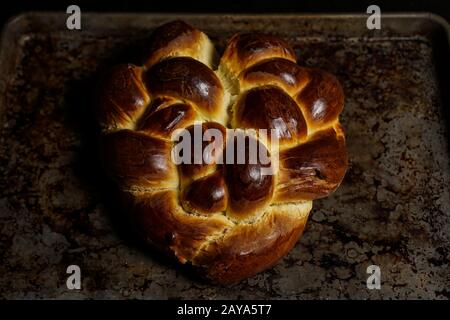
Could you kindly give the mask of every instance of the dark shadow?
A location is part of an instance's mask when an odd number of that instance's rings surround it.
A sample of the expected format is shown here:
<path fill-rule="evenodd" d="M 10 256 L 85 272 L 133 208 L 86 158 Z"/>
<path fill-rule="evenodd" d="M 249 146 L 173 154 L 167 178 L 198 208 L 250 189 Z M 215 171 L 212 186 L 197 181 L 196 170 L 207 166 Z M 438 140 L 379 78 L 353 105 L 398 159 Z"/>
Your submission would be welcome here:
<path fill-rule="evenodd" d="M 445 26 L 436 24 L 438 28 L 436 30 L 432 31 L 431 38 L 433 45 L 433 56 L 435 63 L 435 71 L 439 83 L 440 93 L 440 101 L 442 113 L 445 119 L 446 127 L 445 135 L 447 138 L 447 149 L 450 154 L 450 128 L 449 130 L 450 122 L 450 72 L 450 62 L 448 58 L 450 51 L 448 35 L 449 30 L 444 30 Z"/>
<path fill-rule="evenodd" d="M 81 145 L 77 152 L 74 171 L 84 187 L 92 193 L 95 203 L 101 203 L 118 237 L 127 245 L 149 254 L 155 262 L 177 270 L 184 276 L 204 284 L 205 280 L 198 276 L 190 265 L 181 266 L 176 260 L 150 248 L 136 236 L 128 220 L 126 212 L 121 207 L 119 192 L 114 182 L 107 177 L 102 167 L 99 152 L 99 136 L 100 131 L 95 119 L 95 93 L 96 87 L 106 71 L 115 64 L 131 62 L 140 65 L 140 56 L 135 52 L 142 52 L 142 45 L 133 45 L 120 52 L 112 54 L 113 58 L 103 63 L 93 75 L 84 79 L 68 83 L 66 87 L 70 88 L 66 96 L 67 121 L 69 128 L 81 137 Z M 90 230 L 81 230 L 89 234 Z"/>

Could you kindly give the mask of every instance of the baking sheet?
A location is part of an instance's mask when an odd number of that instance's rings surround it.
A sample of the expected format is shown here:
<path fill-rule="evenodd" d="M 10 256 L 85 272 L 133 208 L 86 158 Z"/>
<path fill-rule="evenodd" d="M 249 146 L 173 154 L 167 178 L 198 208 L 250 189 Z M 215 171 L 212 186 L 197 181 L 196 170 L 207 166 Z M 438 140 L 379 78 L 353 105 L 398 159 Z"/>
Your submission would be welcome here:
<path fill-rule="evenodd" d="M 448 26 L 438 17 L 426 14 L 383 15 L 381 30 L 367 30 L 365 15 L 225 15 L 104 14 L 82 13 L 82 31 L 70 31 L 65 28 L 66 14 L 28 13 L 15 17 L 3 30 L 0 60 L 0 298 L 51 299 L 72 298 L 205 299 L 224 298 L 269 299 L 401 299 L 408 298 L 449 299 L 450 295 L 449 249 L 450 245 L 450 173 L 448 135 Z M 179 17 L 207 33 L 221 51 L 228 36 L 241 31 L 264 31 L 282 36 L 293 45 L 299 57 L 299 64 L 323 68 L 337 75 L 344 87 L 347 102 L 341 119 L 346 131 L 350 160 L 347 176 L 338 191 L 329 198 L 316 201 L 304 234 L 293 250 L 273 268 L 241 283 L 229 286 L 215 286 L 199 281 L 189 271 L 144 250 L 124 226 L 122 214 L 114 203 L 114 194 L 102 175 L 97 159 L 92 100 L 93 88 L 102 70 L 115 63 L 138 61 L 141 48 L 155 26 Z M 79 265 L 82 273 L 82 290 L 68 290 L 66 286 L 66 267 L 73 264 Z M 368 290 L 366 267 L 377 264 L 381 269 L 381 290 Z"/>

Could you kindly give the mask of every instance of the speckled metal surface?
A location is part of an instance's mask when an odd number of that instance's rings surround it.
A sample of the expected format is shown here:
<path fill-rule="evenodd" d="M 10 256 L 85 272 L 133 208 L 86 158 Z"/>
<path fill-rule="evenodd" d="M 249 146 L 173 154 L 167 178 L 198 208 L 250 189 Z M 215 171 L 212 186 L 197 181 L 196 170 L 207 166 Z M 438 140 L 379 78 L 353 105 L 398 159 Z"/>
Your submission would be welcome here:
<path fill-rule="evenodd" d="M 302 64 L 324 68 L 336 74 L 342 82 L 346 95 L 346 104 L 342 119 L 346 132 L 350 157 L 350 166 L 344 182 L 333 196 L 315 202 L 305 233 L 292 251 L 272 269 L 233 286 L 214 286 L 195 279 L 188 271 L 141 248 L 129 233 L 114 202 L 114 194 L 98 168 L 92 104 L 92 89 L 100 71 L 118 61 L 134 61 L 145 38 L 154 27 L 175 17 L 158 15 L 83 15 L 82 31 L 65 31 L 65 15 L 32 14 L 19 17 L 8 25 L 3 38 L 1 62 L 0 187 L 0 298 L 137 298 L 141 299 L 170 298 L 212 299 L 216 298 L 297 299 L 325 298 L 346 299 L 392 299 L 413 298 L 446 299 L 450 297 L 449 253 L 450 249 L 450 172 L 447 124 L 435 74 L 433 33 L 443 27 L 435 20 L 424 16 L 386 17 L 381 31 L 367 31 L 364 17 L 290 16 L 181 16 L 208 33 L 221 49 L 226 38 L 238 30 L 262 30 L 282 35 L 294 45 Z M 71 291 L 66 288 L 66 267 L 71 264 L 80 265 L 82 273 L 82 289 Z M 381 267 L 381 290 L 368 290 L 366 269 L 371 263 Z"/>

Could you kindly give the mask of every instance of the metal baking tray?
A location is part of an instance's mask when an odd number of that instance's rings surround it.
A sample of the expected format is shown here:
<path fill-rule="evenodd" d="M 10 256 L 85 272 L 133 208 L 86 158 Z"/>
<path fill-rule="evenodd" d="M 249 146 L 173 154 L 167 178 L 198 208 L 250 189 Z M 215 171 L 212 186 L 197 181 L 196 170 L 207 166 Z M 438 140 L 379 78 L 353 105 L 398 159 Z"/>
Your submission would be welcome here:
<path fill-rule="evenodd" d="M 48 13 L 28 13 L 15 17 L 3 29 L 0 59 L 0 297 L 22 299 L 46 298 L 50 299 L 73 298 L 203 299 L 226 298 L 267 299 L 412 299 L 419 298 L 450 299 L 450 176 L 448 127 L 449 123 L 449 27 L 442 18 L 429 14 L 383 14 L 381 30 L 367 30 L 366 14 L 327 15 L 265 15 L 99 14 L 82 12 L 82 30 L 66 30 L 66 14 Z M 273 268 L 241 283 L 229 286 L 215 286 L 198 280 L 186 269 L 145 251 L 123 225 L 123 215 L 114 204 L 114 195 L 100 172 L 97 157 L 92 98 L 94 85 L 101 71 L 115 63 L 137 61 L 143 44 L 155 27 L 167 21 L 180 18 L 207 32 L 221 51 L 229 35 L 243 31 L 262 31 L 282 36 L 293 45 L 299 57 L 299 64 L 323 68 L 337 75 L 344 87 L 346 101 L 342 119 L 346 131 L 350 164 L 345 180 L 337 192 L 328 198 L 316 201 L 304 234 L 293 250 Z M 66 268 L 74 264 L 81 267 L 82 290 L 68 290 Z M 381 271 L 381 290 L 369 290 L 366 285 L 368 265 L 378 265 Z"/>

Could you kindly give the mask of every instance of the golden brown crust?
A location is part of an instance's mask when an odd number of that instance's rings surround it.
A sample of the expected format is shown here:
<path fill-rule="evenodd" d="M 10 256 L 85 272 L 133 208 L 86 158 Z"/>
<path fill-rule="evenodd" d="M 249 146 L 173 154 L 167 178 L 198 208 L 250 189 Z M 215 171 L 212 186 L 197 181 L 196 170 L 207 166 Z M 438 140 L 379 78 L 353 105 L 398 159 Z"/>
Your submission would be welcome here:
<path fill-rule="evenodd" d="M 286 59 L 276 58 L 272 59 L 264 60 L 261 62 L 253 65 L 242 72 L 239 77 L 240 88 L 242 92 L 252 88 L 267 85 L 272 85 L 279 86 L 291 96 L 293 96 L 301 90 L 306 85 L 309 80 L 309 75 L 308 68 L 300 67 L 296 63 Z"/>
<path fill-rule="evenodd" d="M 215 170 L 217 166 L 218 160 L 221 156 L 225 145 L 226 133 L 226 128 L 217 122 L 202 122 L 204 123 L 195 124 L 186 128 L 189 135 L 188 137 L 191 151 L 189 163 L 183 163 L 179 165 L 181 177 L 190 181 L 190 180 L 205 176 Z M 208 129 L 211 134 L 217 133 L 221 139 L 215 140 L 213 135 L 209 140 L 205 133 Z M 195 156 L 196 154 L 196 146 L 201 148 L 200 158 Z M 200 141 L 195 139 L 203 139 Z M 204 140 L 203 137 L 207 137 Z"/>
<path fill-rule="evenodd" d="M 279 38 L 270 35 L 259 33 L 244 33 L 233 36 L 230 40 L 221 59 L 221 64 L 225 65 L 228 71 L 236 76 L 240 73 L 240 71 L 266 59 L 277 58 L 281 58 L 296 62 L 296 56 L 294 51 L 286 42 Z"/>
<path fill-rule="evenodd" d="M 234 108 L 234 117 L 233 126 L 238 128 L 271 129 L 275 130 L 278 139 L 280 143 L 294 143 L 305 138 L 307 133 L 306 123 L 301 112 L 296 103 L 287 93 L 277 87 L 265 85 L 254 88 L 242 94 L 239 98 Z M 269 141 L 272 135 L 268 134 Z"/>
<path fill-rule="evenodd" d="M 212 70 L 202 63 L 190 57 L 177 57 L 166 59 L 151 67 L 146 74 L 145 78 L 145 82 L 153 97 L 172 97 L 182 100 L 186 100 L 194 104 L 199 112 L 208 119 L 219 119 L 223 117 L 226 100 L 224 89 L 219 79 Z"/>
<path fill-rule="evenodd" d="M 337 188 L 341 182 L 345 174 L 348 162 L 344 135 L 339 125 L 335 128 L 330 128 L 319 132 L 313 135 L 309 141 L 296 147 L 280 152 L 280 169 L 275 201 L 279 202 L 301 200 L 311 200 L 327 196 Z"/>
<path fill-rule="evenodd" d="M 234 35 L 230 40 L 217 70 L 213 71 L 214 48 L 205 34 L 180 20 L 162 26 L 155 31 L 149 44 L 144 66 L 120 65 L 112 69 L 100 85 L 98 96 L 99 121 L 103 129 L 101 151 L 106 170 L 120 188 L 123 204 L 137 233 L 146 243 L 184 263 L 189 263 L 208 279 L 218 283 L 232 283 L 253 275 L 271 266 L 291 249 L 303 231 L 314 199 L 328 195 L 341 183 L 348 165 L 344 134 L 338 118 L 344 104 L 342 87 L 334 76 L 320 70 L 297 66 L 294 52 L 286 42 L 273 36 L 255 33 Z M 270 129 L 275 129 L 281 148 L 273 150 L 274 140 L 270 140 Z M 179 151 L 190 163 L 175 164 L 173 157 Z M 177 148 L 185 136 L 185 146 L 190 146 L 191 154 Z M 268 129 L 267 138 L 260 132 L 249 133 L 253 129 Z M 200 159 L 194 158 L 195 148 L 200 148 Z"/>
<path fill-rule="evenodd" d="M 338 116 L 342 112 L 344 104 L 344 95 L 342 87 L 336 77 L 331 74 L 319 69 L 310 69 L 309 72 L 310 76 L 310 80 L 306 86 L 300 91 L 296 97 L 296 100 L 300 106 L 308 124 L 308 128 L 315 131 L 324 127 L 337 120 Z"/>
<path fill-rule="evenodd" d="M 170 158 L 171 145 L 165 141 L 151 137 L 145 134 L 126 129 L 104 135 L 102 142 L 102 156 L 106 170 L 116 180 L 126 188 L 133 188 L 140 189 L 154 187 L 163 187 L 176 186 L 178 182 L 176 173 L 176 169 Z"/>
<path fill-rule="evenodd" d="M 151 135 L 166 139 L 170 139 L 172 134 L 177 129 L 183 128 L 193 123 L 197 118 L 197 114 L 192 106 L 186 103 L 174 101 L 165 101 L 165 99 L 158 99 L 158 101 L 148 108 L 148 110 L 141 118 L 137 126 L 138 130 L 143 131 Z"/>
<path fill-rule="evenodd" d="M 129 192 L 124 193 L 124 201 L 130 214 L 131 222 L 141 238 L 157 249 L 170 254 L 175 254 L 178 259 L 182 262 L 190 261 L 196 256 L 197 252 L 209 239 L 215 235 L 219 235 L 227 228 L 233 226 L 230 222 L 220 214 L 216 214 L 205 217 L 189 214 L 183 211 L 176 201 L 178 197 L 177 190 L 165 190 L 141 194 L 136 194 Z"/>
<path fill-rule="evenodd" d="M 255 150 L 250 147 L 252 140 L 254 141 L 258 151 L 261 149 L 264 154 L 268 153 L 266 148 L 260 141 L 253 137 L 245 134 L 241 131 L 239 131 L 227 140 L 225 172 L 226 180 L 229 191 L 229 206 L 227 215 L 234 220 L 244 220 L 253 219 L 262 214 L 262 210 L 270 201 L 272 197 L 274 186 L 274 182 L 273 175 L 265 175 L 262 168 L 269 169 L 270 163 L 262 163 L 260 158 L 251 159 L 251 155 L 254 155 Z M 241 147 L 239 152 L 235 152 L 238 150 L 239 140 L 243 142 L 244 148 Z M 228 161 L 230 153 L 234 160 Z M 233 144 L 233 152 L 228 152 Z M 241 160 L 238 156 L 242 156 Z"/>
<path fill-rule="evenodd" d="M 239 225 L 229 230 L 223 238 L 211 243 L 199 252 L 192 263 L 199 267 L 201 274 L 215 282 L 224 284 L 233 283 L 256 274 L 270 267 L 291 250 L 304 229 L 308 215 L 311 209 L 311 202 L 304 202 L 295 206 L 285 205 L 269 207 L 264 216 L 257 223 Z"/>
<path fill-rule="evenodd" d="M 134 124 L 134 118 L 143 113 L 150 100 L 148 93 L 142 83 L 142 68 L 131 64 L 123 64 L 114 67 L 104 76 L 97 93 L 97 113 L 100 125 L 103 129 L 107 130 L 111 129 L 132 128 Z"/>
<path fill-rule="evenodd" d="M 157 28 L 153 33 L 147 46 L 144 65 L 148 68 L 163 59 L 168 57 L 183 56 L 191 57 L 209 66 L 211 66 L 215 54 L 213 46 L 207 36 L 200 31 L 185 22 L 180 20 L 176 20 L 165 24 Z"/>
<path fill-rule="evenodd" d="M 182 200 L 182 205 L 185 210 L 190 212 L 194 212 L 202 214 L 207 214 L 225 211 L 227 209 L 228 195 L 227 187 L 225 183 L 222 170 L 219 170 L 211 174 L 196 180 L 186 187 L 183 193 Z"/>

